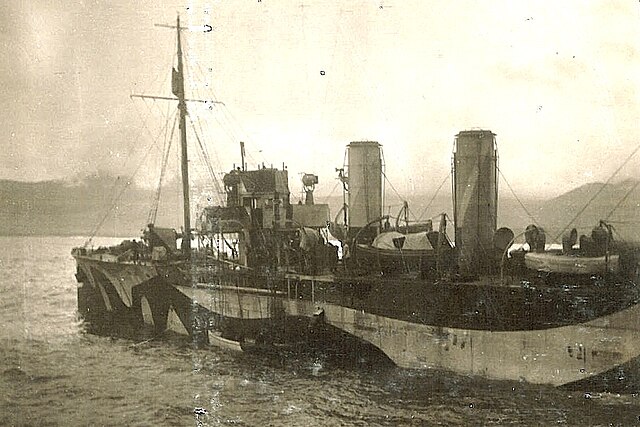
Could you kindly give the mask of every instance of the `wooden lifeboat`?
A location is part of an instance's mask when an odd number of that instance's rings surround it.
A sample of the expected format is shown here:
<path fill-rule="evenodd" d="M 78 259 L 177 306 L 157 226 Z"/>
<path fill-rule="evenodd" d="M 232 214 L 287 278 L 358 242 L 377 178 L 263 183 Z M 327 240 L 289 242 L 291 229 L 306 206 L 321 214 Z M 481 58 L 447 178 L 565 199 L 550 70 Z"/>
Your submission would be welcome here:
<path fill-rule="evenodd" d="M 564 254 L 557 252 L 530 252 L 525 255 L 525 264 L 527 268 L 539 271 L 553 273 L 583 275 L 589 275 L 609 273 L 616 273 L 619 269 L 619 255 L 615 254 L 613 255 L 592 257 L 570 254 Z"/>

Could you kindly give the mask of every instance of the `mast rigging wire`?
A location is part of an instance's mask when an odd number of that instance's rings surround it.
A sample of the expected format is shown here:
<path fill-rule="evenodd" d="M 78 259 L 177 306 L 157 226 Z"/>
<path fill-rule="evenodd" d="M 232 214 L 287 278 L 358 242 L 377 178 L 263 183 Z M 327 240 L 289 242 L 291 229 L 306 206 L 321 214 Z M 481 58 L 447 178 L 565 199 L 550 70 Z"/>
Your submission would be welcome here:
<path fill-rule="evenodd" d="M 424 215 L 431 206 L 436 197 L 443 186 L 447 181 L 450 177 L 450 173 L 448 171 L 447 173 L 442 181 L 431 198 L 427 205 L 423 210 L 419 217 L 418 216 L 418 221 L 422 219 Z"/>
<path fill-rule="evenodd" d="M 193 120 L 189 116 L 189 120 L 193 128 L 195 136 L 205 160 L 205 164 L 213 182 L 217 192 L 218 196 L 218 201 L 220 201 L 221 194 L 224 194 L 220 183 L 218 179 L 215 175 L 215 173 L 213 169 L 207 152 L 196 130 Z"/>
<path fill-rule="evenodd" d="M 142 162 L 141 162 L 127 181 L 124 186 L 113 201 L 112 205 L 107 211 L 101 220 L 98 224 L 94 229 L 89 238 L 85 243 L 85 248 L 90 243 L 104 223 L 110 214 L 114 209 L 127 188 L 131 185 L 135 176 L 145 162 L 146 159 L 154 146 L 154 144 L 150 144 Z"/>
<path fill-rule="evenodd" d="M 615 206 L 608 214 L 605 218 L 605 221 L 608 221 L 611 216 L 621 205 L 636 188 L 640 185 L 640 181 L 638 181 L 627 191 L 623 198 L 619 200 L 619 201 Z"/>
<path fill-rule="evenodd" d="M 163 155 L 159 180 L 152 206 L 149 213 L 148 220 L 148 224 L 155 224 L 157 213 L 159 206 L 160 195 L 161 195 L 162 184 L 165 174 L 169 156 L 173 140 L 174 133 L 177 121 L 177 110 L 176 110 L 170 136 L 165 145 L 165 151 Z"/>
<path fill-rule="evenodd" d="M 502 172 L 498 166 L 497 169 L 500 175 L 516 200 L 520 205 L 527 215 L 528 215 L 535 225 L 539 226 L 539 221 L 532 215 L 518 196 L 515 192 L 503 173 Z"/>
<path fill-rule="evenodd" d="M 168 119 L 165 124 L 158 134 L 149 145 L 144 155 L 142 160 L 138 165 L 121 190 L 112 200 L 110 207 L 106 210 L 105 214 L 95 227 L 84 245 L 86 248 L 92 241 L 92 240 L 103 225 L 110 214 L 114 209 L 127 188 L 132 184 L 133 179 L 139 171 L 154 147 L 159 148 L 157 145 L 157 141 L 165 130 L 169 123 Z M 140 131 L 136 138 L 136 142 L 140 137 L 141 133 Z M 116 183 L 121 178 L 117 177 Z M 114 188 L 115 190 L 115 183 Z"/>
<path fill-rule="evenodd" d="M 337 180 L 331 191 L 328 193 L 329 194 L 322 199 L 326 202 L 324 203 L 328 203 L 329 199 L 333 194 L 337 188 L 341 183 L 339 180 Z"/>
<path fill-rule="evenodd" d="M 389 185 L 397 197 L 404 202 L 406 201 L 406 198 L 402 197 L 396 189 L 391 182 L 387 177 L 384 171 L 385 170 L 382 170 L 382 174 L 385 179 L 385 180 Z M 411 214 L 414 220 L 416 220 L 415 215 L 414 216 L 412 212 Z"/>
<path fill-rule="evenodd" d="M 248 133 L 225 104 L 213 104 L 217 107 L 219 106 L 223 107 L 216 110 L 221 113 L 220 119 L 214 114 L 214 119 L 227 134 L 233 142 L 237 142 L 243 140 L 252 145 L 262 158 L 262 161 L 269 163 L 257 143 L 255 143 Z M 196 68 L 192 70 L 196 73 L 198 73 L 203 80 L 207 80 L 205 74 L 199 62 L 196 62 Z M 212 86 L 210 84 L 207 91 L 211 93 L 211 98 L 215 100 L 218 99 Z M 247 157 L 255 163 L 257 163 L 255 158 L 252 156 L 250 151 L 247 151 Z M 240 134 L 244 134 L 244 137 L 240 137 Z M 213 110 L 212 105 L 209 109 Z"/>
<path fill-rule="evenodd" d="M 604 189 L 611 181 L 630 160 L 640 149 L 640 144 L 634 150 L 616 170 L 602 186 L 598 190 L 587 202 L 572 219 L 562 230 L 558 235 L 556 235 L 552 242 L 557 242 L 558 238 L 564 233 L 587 208 Z"/>
<path fill-rule="evenodd" d="M 164 176 L 163 165 L 163 157 L 168 157 L 169 155 L 170 146 L 172 142 L 172 140 L 168 138 L 168 125 L 164 131 L 164 136 L 163 151 L 161 157 L 160 155 L 159 164 L 161 172 L 159 178 L 159 182 L 154 202 L 152 202 L 152 206 L 150 209 L 147 224 L 151 223 L 155 224 L 157 213 L 157 208 L 156 206 L 155 211 L 152 215 L 153 208 L 154 209 L 153 205 L 159 205 L 160 194 L 161 188 L 161 184 Z M 170 114 L 171 108 L 170 110 L 171 105 L 167 102 L 167 107 L 166 114 L 167 120 L 169 120 Z M 175 126 L 175 121 L 171 133 L 172 138 Z M 164 160 L 165 163 L 169 160 Z"/>

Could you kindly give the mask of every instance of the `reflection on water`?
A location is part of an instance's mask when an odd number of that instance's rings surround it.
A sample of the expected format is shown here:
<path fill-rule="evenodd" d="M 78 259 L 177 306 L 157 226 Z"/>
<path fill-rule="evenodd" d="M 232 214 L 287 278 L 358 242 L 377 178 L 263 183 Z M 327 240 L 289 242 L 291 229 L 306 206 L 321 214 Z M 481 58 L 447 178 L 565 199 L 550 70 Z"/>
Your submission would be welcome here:
<path fill-rule="evenodd" d="M 513 383 L 494 383 L 434 372 L 409 371 L 382 364 L 352 366 L 318 356 L 267 357 L 231 354 L 213 348 L 195 349 L 182 337 L 140 342 L 84 334 L 76 315 L 76 288 L 71 247 L 84 243 L 82 238 L 0 237 L 0 350 L 0 425 L 213 425 L 226 424 L 246 426 L 382 425 L 634 425 L 640 422 L 640 403 L 637 396 L 572 391 Z"/>

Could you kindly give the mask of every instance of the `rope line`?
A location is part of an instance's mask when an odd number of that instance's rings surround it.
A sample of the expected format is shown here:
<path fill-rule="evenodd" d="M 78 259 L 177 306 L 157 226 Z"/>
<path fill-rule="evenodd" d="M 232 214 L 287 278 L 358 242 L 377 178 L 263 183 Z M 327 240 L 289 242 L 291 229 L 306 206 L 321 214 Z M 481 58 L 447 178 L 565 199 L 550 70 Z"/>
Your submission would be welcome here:
<path fill-rule="evenodd" d="M 640 144 L 635 149 L 616 170 L 609 178 L 588 201 L 573 218 L 562 230 L 553 240 L 554 244 L 557 240 L 575 221 L 587 208 L 604 189 L 611 181 L 620 171 L 631 159 L 640 149 Z"/>
<path fill-rule="evenodd" d="M 191 124 L 198 143 L 204 158 L 205 164 L 213 182 L 217 192 L 218 196 L 218 200 L 221 201 L 221 194 L 223 194 L 223 190 L 221 185 L 213 169 L 207 152 L 196 130 L 195 124 L 194 123 L 190 116 L 189 120 Z"/>
<path fill-rule="evenodd" d="M 117 204 L 127 188 L 131 185 L 135 176 L 145 162 L 146 159 L 151 152 L 155 144 L 151 143 L 149 146 L 141 162 L 127 181 L 124 186 L 115 198 L 112 204 L 96 227 L 94 229 L 89 238 L 85 243 L 85 248 L 90 243 L 104 223 L 110 214 L 115 208 Z"/>
<path fill-rule="evenodd" d="M 439 193 L 439 192 L 444 185 L 450 177 L 450 173 L 446 173 L 445 177 L 437 188 L 427 205 L 423 210 L 418 218 L 418 221 L 422 219 L 424 215 L 431 206 L 433 202 Z"/>
<path fill-rule="evenodd" d="M 160 174 L 158 184 L 152 206 L 149 213 L 148 220 L 148 224 L 155 224 L 157 213 L 159 206 L 160 195 L 161 195 L 162 184 L 165 174 L 171 148 L 173 140 L 174 133 L 177 121 L 177 109 L 176 111 L 170 136 L 166 145 L 165 150 L 162 161 Z"/>
<path fill-rule="evenodd" d="M 388 178 L 385 173 L 384 170 L 382 170 L 382 174 L 385 180 L 389 185 L 397 197 L 404 202 L 407 199 L 400 195 L 399 193 Z"/>
<path fill-rule="evenodd" d="M 341 183 L 339 180 L 336 180 L 336 182 L 334 186 L 327 196 L 326 195 L 323 199 L 325 203 L 328 203 L 329 198 L 331 197 L 337 188 Z"/>
<path fill-rule="evenodd" d="M 535 225 L 540 226 L 539 222 L 535 217 L 535 216 L 531 214 L 524 204 L 517 195 L 508 181 L 500 169 L 501 168 L 497 168 L 498 171 L 500 175 L 516 200 L 520 205 L 527 215 L 528 215 Z"/>
<path fill-rule="evenodd" d="M 102 218 L 94 228 L 88 239 L 85 243 L 85 247 L 90 244 L 97 233 L 101 228 L 112 211 L 116 208 L 117 204 L 126 190 L 131 184 L 134 178 L 145 163 L 146 160 L 154 147 L 159 150 L 159 146 L 157 145 L 157 141 L 168 126 L 170 120 L 167 120 L 163 127 L 149 145 L 147 150 L 143 157 L 142 161 L 138 165 L 121 190 L 112 200 L 111 204 Z M 136 141 L 140 138 L 142 132 L 139 132 Z M 116 180 L 116 184 L 120 178 L 119 176 Z M 151 133 L 148 127 L 147 130 Z M 114 184 L 113 191 L 116 185 Z"/>
<path fill-rule="evenodd" d="M 221 113 L 220 118 L 214 115 L 214 118 L 232 141 L 237 142 L 243 140 L 249 145 L 253 146 L 254 150 L 262 156 L 262 161 L 269 163 L 263 153 L 258 144 L 254 142 L 247 132 L 225 104 L 214 104 L 211 108 L 212 112 L 214 107 L 216 107 L 217 111 Z M 205 74 L 199 62 L 196 62 L 196 67 L 195 71 L 204 79 L 206 80 Z M 258 163 L 249 150 L 247 150 L 246 154 L 248 158 L 257 164 Z M 212 85 L 208 90 L 211 94 L 213 99 L 218 100 Z M 241 134 L 245 136 L 240 137 Z"/>
<path fill-rule="evenodd" d="M 608 214 L 605 219 L 605 221 L 608 221 L 611 216 L 621 205 L 629 196 L 640 184 L 640 180 L 632 186 L 632 188 L 627 191 L 623 198 L 619 200 L 619 201 L 615 206 Z"/>

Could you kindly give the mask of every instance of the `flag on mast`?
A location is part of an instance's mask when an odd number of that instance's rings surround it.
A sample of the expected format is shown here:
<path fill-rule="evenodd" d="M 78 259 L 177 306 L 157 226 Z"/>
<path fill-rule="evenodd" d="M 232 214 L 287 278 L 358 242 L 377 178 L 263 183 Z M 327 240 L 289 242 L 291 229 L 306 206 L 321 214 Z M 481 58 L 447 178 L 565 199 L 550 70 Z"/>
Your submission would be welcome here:
<path fill-rule="evenodd" d="M 174 68 L 172 68 L 172 91 L 175 96 L 179 97 L 183 96 L 181 84 L 180 84 L 182 76 L 181 76 L 179 71 Z"/>

